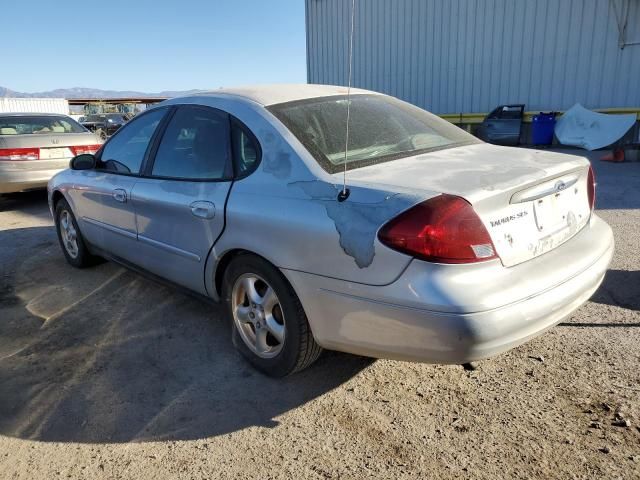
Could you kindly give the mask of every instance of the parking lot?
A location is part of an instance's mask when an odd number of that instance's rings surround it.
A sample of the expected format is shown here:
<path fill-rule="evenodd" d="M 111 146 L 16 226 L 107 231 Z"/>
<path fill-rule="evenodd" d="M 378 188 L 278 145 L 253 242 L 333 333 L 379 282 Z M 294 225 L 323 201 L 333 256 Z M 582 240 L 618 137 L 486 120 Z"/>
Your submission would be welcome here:
<path fill-rule="evenodd" d="M 368 359 L 327 351 L 311 369 L 281 380 L 264 377 L 240 359 L 230 343 L 230 328 L 219 307 L 183 294 L 108 262 L 81 272 L 68 265 L 60 251 L 43 191 L 0 197 L 0 477 L 10 479 L 55 478 L 361 478 L 640 478 L 640 163 L 613 164 L 597 161 L 604 152 L 592 153 L 598 187 L 597 211 L 613 228 L 616 241 L 615 258 L 599 292 L 573 316 L 538 339 L 479 365 L 474 372 L 458 366 L 427 365 Z"/>

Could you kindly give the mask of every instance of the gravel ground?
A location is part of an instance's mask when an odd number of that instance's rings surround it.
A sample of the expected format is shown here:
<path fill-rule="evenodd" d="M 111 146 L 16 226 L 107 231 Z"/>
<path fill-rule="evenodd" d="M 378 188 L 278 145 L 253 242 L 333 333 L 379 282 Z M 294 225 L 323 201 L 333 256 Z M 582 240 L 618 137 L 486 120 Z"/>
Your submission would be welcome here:
<path fill-rule="evenodd" d="M 283 380 L 271 380 L 255 372 L 231 349 L 230 330 L 218 307 L 182 294 L 109 263 L 80 272 L 67 265 L 60 253 L 43 192 L 6 196 L 0 202 L 0 479 L 108 478 L 477 478 L 640 478 L 640 163 L 611 164 L 596 162 L 599 214 L 614 228 L 617 251 L 601 290 L 571 318 L 532 342 L 480 364 L 470 373 L 459 366 L 428 365 L 366 359 L 327 351 L 310 370 Z"/>

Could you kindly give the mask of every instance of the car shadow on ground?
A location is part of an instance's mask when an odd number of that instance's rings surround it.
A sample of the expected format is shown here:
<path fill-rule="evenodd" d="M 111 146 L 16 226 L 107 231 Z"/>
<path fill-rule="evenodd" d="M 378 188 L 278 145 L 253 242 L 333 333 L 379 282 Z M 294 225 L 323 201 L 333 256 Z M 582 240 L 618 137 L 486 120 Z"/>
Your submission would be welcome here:
<path fill-rule="evenodd" d="M 52 221 L 51 215 L 47 206 L 47 192 L 44 188 L 27 192 L 7 194 L 0 194 L 0 212 L 11 211 L 15 211 L 25 215 L 38 218 L 40 220 Z"/>
<path fill-rule="evenodd" d="M 615 306 L 631 310 L 640 311 L 640 271 L 630 271 L 610 269 L 606 274 L 602 284 L 598 290 L 591 299 L 593 302 Z"/>
<path fill-rule="evenodd" d="M 602 152 L 594 152 L 590 155 L 593 159 L 592 164 L 595 170 L 596 188 L 596 210 L 621 210 L 640 209 L 640 191 L 637 184 L 640 180 L 640 162 L 611 163 L 597 160 Z"/>
<path fill-rule="evenodd" d="M 278 381 L 257 373 L 237 355 L 230 342 L 230 329 L 220 308 L 165 287 L 108 262 L 80 272 L 64 262 L 53 227 L 10 228 L 0 231 L 0 435 L 44 441 L 115 442 L 197 439 L 229 433 L 253 426 L 275 426 L 280 415 L 324 395 L 366 369 L 373 360 L 327 351 L 315 365 L 301 373 Z M 640 271 L 610 270 L 592 301 L 640 311 Z M 0 212 L 14 210 L 40 220 L 50 219 L 46 204 L 46 193 L 42 192 L 0 197 Z M 637 323 L 566 323 L 567 326 L 632 327 Z"/>
<path fill-rule="evenodd" d="M 0 231 L 0 245 L 28 244 L 32 241 L 42 246 L 29 254 L 22 252 L 0 280 L 0 434 L 27 439 L 92 443 L 197 439 L 233 432 L 251 426 L 275 427 L 278 416 L 334 389 L 369 366 L 373 360 L 344 354 L 327 352 L 308 370 L 284 379 L 271 379 L 257 372 L 241 359 L 231 345 L 230 328 L 220 307 L 180 293 L 109 263 L 79 272 L 66 264 L 55 240 L 55 232 L 51 226 Z"/>

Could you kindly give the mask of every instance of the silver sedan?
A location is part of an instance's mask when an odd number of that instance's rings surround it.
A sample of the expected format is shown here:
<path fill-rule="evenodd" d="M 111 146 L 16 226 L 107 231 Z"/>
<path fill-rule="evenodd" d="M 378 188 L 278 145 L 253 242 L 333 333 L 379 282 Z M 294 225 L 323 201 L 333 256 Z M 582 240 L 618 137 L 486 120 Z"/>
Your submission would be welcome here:
<path fill-rule="evenodd" d="M 255 367 L 272 376 L 283 376 L 307 367 L 327 348 L 376 357 L 439 363 L 465 363 L 501 353 L 532 338 L 566 318 L 592 295 L 603 279 L 613 253 L 612 230 L 594 213 L 595 183 L 589 162 L 583 157 L 489 145 L 428 112 L 394 98 L 368 91 L 327 86 L 281 85 L 218 91 L 173 99 L 143 113 L 117 132 L 95 155 L 81 155 L 49 182 L 49 200 L 63 253 L 72 265 L 84 268 L 103 256 L 226 304 L 236 347 Z M 350 111 L 348 149 L 346 135 L 348 104 Z"/>
<path fill-rule="evenodd" d="M 44 188 L 53 175 L 68 167 L 70 159 L 81 153 L 96 153 L 103 141 L 66 115 L 44 113 L 0 113 L 0 194 L 40 188 Z"/>

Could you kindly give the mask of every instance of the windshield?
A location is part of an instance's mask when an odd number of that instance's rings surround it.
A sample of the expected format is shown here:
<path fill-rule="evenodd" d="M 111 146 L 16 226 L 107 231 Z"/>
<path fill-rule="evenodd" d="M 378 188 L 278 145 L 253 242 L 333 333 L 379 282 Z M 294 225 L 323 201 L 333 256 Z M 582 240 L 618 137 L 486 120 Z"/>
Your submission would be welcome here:
<path fill-rule="evenodd" d="M 0 134 L 5 135 L 38 134 L 63 133 L 83 133 L 87 131 L 86 129 L 69 117 L 59 116 L 0 116 Z"/>
<path fill-rule="evenodd" d="M 105 122 L 121 124 L 126 122 L 121 114 L 93 114 L 85 117 L 83 121 L 86 123 L 89 122 L 99 122 L 103 123 Z"/>
<path fill-rule="evenodd" d="M 122 115 L 118 114 L 107 114 L 106 117 L 107 121 L 110 121 L 116 123 L 124 123 L 124 119 Z"/>
<path fill-rule="evenodd" d="M 477 138 L 444 120 L 419 108 L 391 97 L 379 95 L 357 95 L 351 96 L 347 169 L 351 169 L 427 152 L 480 142 Z M 331 96 L 274 105 L 268 108 L 304 145 L 326 171 L 334 173 L 344 170 L 347 96 Z"/>

